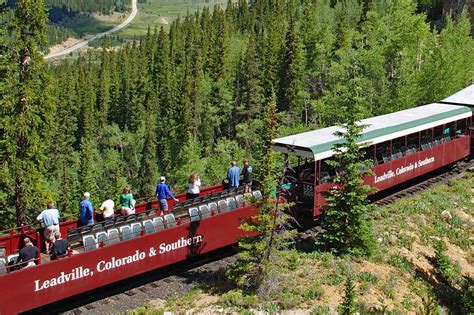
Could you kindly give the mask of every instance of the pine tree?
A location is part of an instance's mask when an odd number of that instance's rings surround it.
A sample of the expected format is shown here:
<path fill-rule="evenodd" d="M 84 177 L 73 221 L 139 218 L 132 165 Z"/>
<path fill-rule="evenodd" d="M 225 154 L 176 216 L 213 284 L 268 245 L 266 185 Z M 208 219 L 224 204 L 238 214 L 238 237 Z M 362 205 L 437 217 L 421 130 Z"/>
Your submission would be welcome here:
<path fill-rule="evenodd" d="M 264 168 L 260 172 L 264 179 L 261 187 L 264 198 L 260 201 L 254 201 L 256 208 L 256 215 L 242 224 L 240 228 L 251 235 L 243 238 L 239 241 L 239 251 L 236 263 L 228 270 L 227 275 L 240 287 L 262 295 L 269 295 L 275 288 L 275 282 L 277 278 L 276 268 L 283 264 L 288 254 L 286 250 L 294 237 L 294 231 L 288 229 L 289 216 L 282 212 L 282 205 L 278 202 L 282 192 L 280 188 L 282 179 L 278 179 L 278 165 L 275 152 L 271 148 L 271 139 L 276 135 L 277 121 L 275 96 L 267 106 L 265 114 L 266 132 L 264 139 L 265 147 L 264 151 L 268 152 L 261 164 Z"/>
<path fill-rule="evenodd" d="M 370 208 L 366 195 L 373 190 L 370 186 L 364 185 L 363 178 L 371 174 L 370 168 L 372 162 L 364 159 L 363 153 L 360 149 L 365 146 L 357 143 L 365 126 L 360 125 L 356 122 L 361 119 L 361 108 L 364 103 L 363 94 L 357 79 L 353 79 L 345 94 L 341 98 L 346 101 L 341 104 L 340 110 L 345 113 L 345 122 L 341 125 L 342 129 L 334 134 L 343 140 L 332 147 L 335 154 L 328 163 L 334 170 L 344 170 L 333 178 L 334 186 L 326 193 L 325 197 L 327 204 L 323 209 L 323 214 L 321 218 L 321 223 L 323 230 L 316 242 L 326 249 L 331 250 L 339 254 L 350 253 L 357 255 L 371 255 L 375 249 L 372 221 L 368 214 Z"/>
<path fill-rule="evenodd" d="M 280 78 L 279 108 L 282 110 L 287 110 L 293 118 L 293 122 L 299 122 L 303 109 L 304 86 L 303 81 L 305 65 L 304 64 L 305 61 L 301 41 L 296 26 L 296 22 L 291 19 L 286 37 L 285 51 L 282 64 Z"/>
<path fill-rule="evenodd" d="M 45 31 L 46 19 L 46 11 L 42 0 L 18 0 L 12 27 L 12 44 L 1 58 L 12 64 L 7 70 L 8 77 L 1 77 L 3 88 L 7 87 L 10 91 L 2 102 L 2 123 L 3 135 L 8 143 L 4 143 L 6 150 L 2 154 L 3 164 L 7 167 L 9 174 L 14 180 L 14 190 L 13 205 L 16 210 L 16 217 L 18 225 L 23 225 L 27 223 L 29 214 L 38 207 L 38 203 L 45 202 L 49 199 L 49 194 L 45 186 L 44 168 L 51 134 L 54 130 L 53 120 L 54 106 L 49 76 L 45 70 L 42 56 L 38 48 L 46 43 Z"/>
<path fill-rule="evenodd" d="M 262 84 L 262 75 L 260 69 L 260 62 L 257 53 L 255 33 L 251 32 L 243 64 L 242 69 L 237 77 L 239 80 L 238 84 L 241 91 L 236 88 L 236 93 L 240 93 L 239 102 L 239 114 L 241 123 L 236 126 L 237 136 L 242 146 L 247 149 L 255 148 L 258 138 L 258 129 L 261 123 L 260 119 L 262 115 L 263 107 L 265 96 Z"/>
<path fill-rule="evenodd" d="M 469 84 L 473 77 L 474 69 L 474 40 L 470 34 L 471 25 L 465 9 L 457 20 L 453 20 L 450 14 L 446 17 L 446 24 L 439 35 L 435 37 L 435 40 L 430 50 L 430 54 L 426 56 L 420 79 L 420 87 L 425 93 L 423 100 L 424 103 L 434 102 L 442 99 L 448 96 Z M 465 67 L 465 71 L 458 70 Z"/>
<path fill-rule="evenodd" d="M 153 195 L 156 181 L 159 173 L 158 170 L 157 158 L 156 153 L 157 153 L 156 138 L 156 120 L 153 108 L 156 108 L 157 99 L 152 92 L 151 95 L 148 95 L 145 101 L 147 114 L 145 125 L 145 135 L 139 174 L 139 195 L 144 197 Z"/>
<path fill-rule="evenodd" d="M 76 150 L 79 144 L 76 144 L 77 120 L 79 110 L 77 99 L 77 93 L 75 88 L 74 79 L 75 74 L 71 68 L 66 64 L 59 68 L 56 76 L 58 79 L 58 85 L 56 94 L 57 104 L 57 109 L 55 122 L 56 126 L 53 138 L 58 145 L 51 146 L 47 171 L 48 180 L 54 188 L 57 193 L 56 203 L 62 214 L 69 213 L 75 213 L 77 210 L 77 205 L 72 201 L 80 195 L 78 172 L 79 172 L 80 163 L 79 154 Z"/>
<path fill-rule="evenodd" d="M 105 36 L 104 39 L 104 43 L 102 46 L 102 51 L 100 71 L 99 78 L 99 86 L 97 96 L 97 104 L 96 108 L 98 109 L 97 122 L 98 126 L 103 126 L 108 123 L 109 111 L 111 101 L 110 92 L 110 56 L 108 52 L 110 42 L 109 37 Z"/>
<path fill-rule="evenodd" d="M 160 169 L 166 172 L 171 166 L 172 158 L 170 133 L 170 129 L 173 104 L 174 95 L 173 91 L 174 87 L 174 83 L 172 79 L 172 68 L 170 58 L 170 44 L 168 36 L 163 27 L 160 30 L 158 37 L 159 37 L 158 45 L 155 56 L 155 67 L 153 75 L 153 80 L 156 86 L 159 105 L 159 111 L 157 114 L 157 142 L 160 154 L 158 160 L 160 164 Z"/>

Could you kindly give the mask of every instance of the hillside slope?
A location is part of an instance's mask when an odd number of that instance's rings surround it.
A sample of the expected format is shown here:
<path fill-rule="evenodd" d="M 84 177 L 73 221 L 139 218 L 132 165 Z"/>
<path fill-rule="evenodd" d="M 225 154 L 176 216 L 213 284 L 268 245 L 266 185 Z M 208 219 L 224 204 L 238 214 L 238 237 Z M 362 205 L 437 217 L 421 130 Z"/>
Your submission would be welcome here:
<path fill-rule="evenodd" d="M 296 258 L 285 266 L 281 266 L 277 293 L 264 299 L 233 289 L 224 279 L 222 270 L 210 278 L 210 283 L 202 283 L 190 291 L 163 299 L 149 301 L 145 306 L 136 309 L 131 313 L 161 313 L 165 311 L 185 311 L 201 313 L 242 312 L 261 310 L 268 311 L 288 310 L 316 314 L 334 314 L 343 300 L 345 282 L 349 274 L 354 277 L 357 308 L 360 313 L 390 311 L 396 313 L 417 313 L 432 314 L 443 310 L 458 313 L 467 312 L 462 307 L 468 304 L 466 289 L 460 286 L 461 279 L 472 286 L 474 278 L 474 175 L 471 173 L 446 185 L 436 187 L 414 197 L 407 198 L 393 205 L 376 209 L 373 214 L 379 246 L 377 254 L 368 261 L 349 257 L 336 257 L 329 253 L 309 252 L 297 252 Z M 440 265 L 440 257 L 444 252 L 451 261 L 448 269 Z M 440 240 L 445 242 L 447 249 L 440 252 L 435 249 Z"/>

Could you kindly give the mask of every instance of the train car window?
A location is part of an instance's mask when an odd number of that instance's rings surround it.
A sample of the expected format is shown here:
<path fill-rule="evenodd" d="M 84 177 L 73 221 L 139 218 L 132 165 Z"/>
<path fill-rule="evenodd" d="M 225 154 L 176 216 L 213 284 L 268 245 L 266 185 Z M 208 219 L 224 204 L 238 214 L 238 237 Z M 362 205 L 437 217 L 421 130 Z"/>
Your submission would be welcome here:
<path fill-rule="evenodd" d="M 407 136 L 407 147 L 406 154 L 408 154 L 406 155 L 415 153 L 419 150 L 420 134 L 418 133 L 414 133 Z"/>
<path fill-rule="evenodd" d="M 298 176 L 299 182 L 314 182 L 314 178 L 315 168 L 314 169 L 315 164 L 313 159 L 305 159 L 304 164 L 299 166 L 298 170 L 299 178 Z"/>
<path fill-rule="evenodd" d="M 428 129 L 430 130 L 425 130 L 421 132 L 421 141 L 420 146 L 421 144 L 421 149 L 424 150 L 431 148 L 433 138 L 432 129 Z"/>
<path fill-rule="evenodd" d="M 438 126 L 434 128 L 434 132 L 433 136 L 432 147 L 435 146 L 439 145 L 443 142 L 444 130 L 444 126 Z"/>
<path fill-rule="evenodd" d="M 390 145 L 391 147 L 390 141 L 387 141 L 376 145 L 376 160 L 377 164 L 379 164 L 388 163 L 390 160 Z"/>
<path fill-rule="evenodd" d="M 375 163 L 374 159 L 375 157 L 375 146 L 373 145 L 370 146 L 363 149 L 365 149 L 365 153 L 364 157 L 366 160 L 370 160 Z"/>
<path fill-rule="evenodd" d="M 452 122 L 445 124 L 443 132 L 443 138 L 444 142 L 450 141 L 455 135 L 455 122 Z"/>
<path fill-rule="evenodd" d="M 321 161 L 321 168 L 319 178 L 320 182 L 323 183 L 330 182 L 331 178 L 335 176 L 336 174 L 336 172 L 333 167 L 328 164 L 327 163 L 328 160 L 326 159 Z"/>
<path fill-rule="evenodd" d="M 393 140 L 392 141 L 392 148 L 391 159 L 394 160 L 402 157 L 405 155 L 406 147 L 406 140 L 405 136 L 397 138 Z"/>
<path fill-rule="evenodd" d="M 467 134 L 467 130 L 466 126 L 467 126 L 466 120 L 468 119 L 461 119 L 456 122 L 456 129 L 455 134 L 456 136 L 463 135 Z"/>

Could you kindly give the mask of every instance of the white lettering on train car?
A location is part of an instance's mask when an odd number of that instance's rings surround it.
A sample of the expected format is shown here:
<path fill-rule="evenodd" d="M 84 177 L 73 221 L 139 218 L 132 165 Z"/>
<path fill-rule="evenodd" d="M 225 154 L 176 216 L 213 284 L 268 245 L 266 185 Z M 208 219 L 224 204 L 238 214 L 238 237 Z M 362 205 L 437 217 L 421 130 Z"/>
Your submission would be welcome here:
<path fill-rule="evenodd" d="M 70 273 L 62 272 L 57 276 L 44 280 L 34 280 L 34 284 L 35 292 L 50 288 L 76 280 L 94 275 L 94 271 L 92 271 L 88 268 L 82 266 L 72 269 Z M 132 254 L 120 258 L 112 257 L 106 260 L 102 260 L 97 263 L 96 268 L 97 272 L 102 273 L 117 268 L 123 267 L 127 265 L 132 264 L 145 259 L 148 257 L 155 257 L 157 251 L 154 247 L 150 247 L 148 255 L 143 251 L 137 250 Z M 189 238 L 182 237 L 173 243 L 161 243 L 159 246 L 159 253 L 161 254 L 203 242 L 203 235 L 197 235 Z"/>
<path fill-rule="evenodd" d="M 397 176 L 414 170 L 422 166 L 424 166 L 435 162 L 435 158 L 433 157 L 426 158 L 422 160 L 418 160 L 417 162 L 411 163 L 409 165 L 400 167 L 395 170 L 395 173 L 393 170 L 389 170 L 385 172 L 381 175 L 375 175 L 374 178 L 374 183 L 378 183 Z"/>
<path fill-rule="evenodd" d="M 186 238 L 182 237 L 177 241 L 172 243 L 166 244 L 168 243 L 161 243 L 159 246 L 159 253 L 161 254 L 175 250 L 181 248 L 189 246 L 193 244 L 201 243 L 203 239 L 202 235 L 198 235 L 191 238 L 184 239 Z"/>
<path fill-rule="evenodd" d="M 37 280 L 34 281 L 35 285 L 35 292 L 61 284 L 68 283 L 66 282 L 77 280 L 89 276 L 93 274 L 90 269 L 82 267 L 77 267 L 73 269 L 70 273 L 61 272 L 59 276 L 48 279 L 43 281 Z"/>
<path fill-rule="evenodd" d="M 137 251 L 132 255 L 126 256 L 127 257 L 118 258 L 112 257 L 110 261 L 100 261 L 97 265 L 97 271 L 100 272 L 120 267 L 124 265 L 130 264 L 137 261 L 145 259 L 146 255 L 145 252 L 140 252 L 139 250 L 135 250 Z"/>

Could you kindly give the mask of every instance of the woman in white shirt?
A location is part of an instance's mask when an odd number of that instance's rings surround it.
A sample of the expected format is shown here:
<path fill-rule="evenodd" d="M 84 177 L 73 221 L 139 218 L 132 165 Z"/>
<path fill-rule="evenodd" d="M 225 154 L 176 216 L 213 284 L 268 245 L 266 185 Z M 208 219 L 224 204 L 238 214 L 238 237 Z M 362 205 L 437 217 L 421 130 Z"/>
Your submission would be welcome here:
<path fill-rule="evenodd" d="M 189 181 L 189 189 L 186 195 L 186 198 L 187 200 L 199 197 L 201 182 L 199 177 L 196 173 L 192 173 L 189 178 L 188 183 Z"/>

